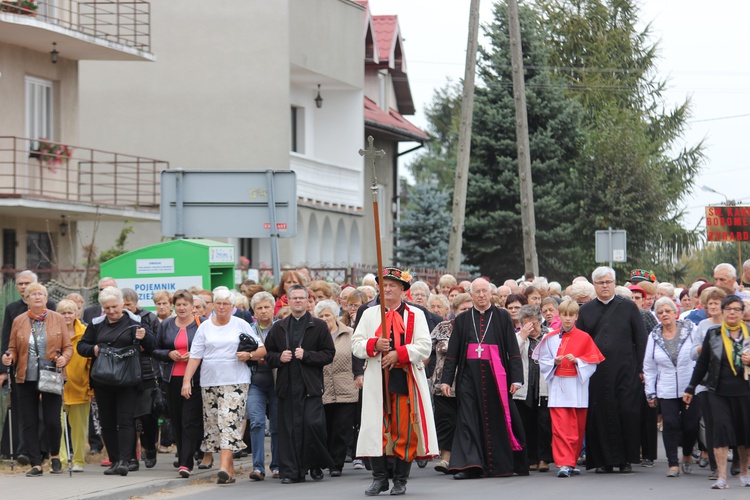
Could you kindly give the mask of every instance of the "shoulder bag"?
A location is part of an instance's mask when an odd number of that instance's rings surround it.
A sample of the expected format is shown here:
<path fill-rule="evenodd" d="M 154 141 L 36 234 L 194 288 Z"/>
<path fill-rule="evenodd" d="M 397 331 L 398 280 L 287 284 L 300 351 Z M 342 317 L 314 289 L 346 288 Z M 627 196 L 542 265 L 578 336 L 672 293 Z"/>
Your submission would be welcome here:
<path fill-rule="evenodd" d="M 141 381 L 140 346 L 137 338 L 132 345 L 116 348 L 111 346 L 124 332 L 132 328 L 137 328 L 141 325 L 130 325 L 111 342 L 99 348 L 99 353 L 92 365 L 90 372 L 90 379 L 98 384 L 119 387 L 129 387 L 138 385 Z"/>
<path fill-rule="evenodd" d="M 63 395 L 63 378 L 62 371 L 56 368 L 57 367 L 46 366 L 46 360 L 40 357 L 36 335 L 32 324 L 31 330 L 32 328 L 31 336 L 34 342 L 37 358 L 38 376 L 37 387 L 40 392 L 44 392 L 59 395 Z"/>

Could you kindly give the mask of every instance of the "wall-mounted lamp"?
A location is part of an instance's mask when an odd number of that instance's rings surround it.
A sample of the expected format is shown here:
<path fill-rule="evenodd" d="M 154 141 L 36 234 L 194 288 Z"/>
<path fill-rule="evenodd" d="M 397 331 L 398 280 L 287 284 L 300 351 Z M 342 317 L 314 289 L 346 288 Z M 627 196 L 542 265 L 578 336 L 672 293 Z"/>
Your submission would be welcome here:
<path fill-rule="evenodd" d="M 54 65 L 58 62 L 59 58 L 59 53 L 56 48 L 56 42 L 53 42 L 53 49 L 50 53 L 51 61 Z"/>
<path fill-rule="evenodd" d="M 60 236 L 64 237 L 67 235 L 68 231 L 69 225 L 67 222 L 66 217 L 65 215 L 61 215 L 61 222 L 59 226 L 59 232 Z"/>
<path fill-rule="evenodd" d="M 320 94 L 320 84 L 318 84 L 318 90 L 316 98 L 314 99 L 316 104 L 316 106 L 318 109 L 322 108 L 323 103 L 323 99 Z"/>

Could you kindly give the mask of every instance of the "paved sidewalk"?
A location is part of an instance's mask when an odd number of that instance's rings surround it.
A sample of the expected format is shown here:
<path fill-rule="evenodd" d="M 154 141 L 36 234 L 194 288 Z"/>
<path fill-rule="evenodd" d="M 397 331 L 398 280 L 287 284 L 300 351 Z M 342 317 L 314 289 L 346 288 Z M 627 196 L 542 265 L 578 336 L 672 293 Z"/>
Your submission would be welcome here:
<path fill-rule="evenodd" d="M 75 473 L 70 477 L 66 468 L 63 474 L 55 475 L 49 473 L 49 461 L 44 463 L 45 472 L 42 477 L 26 477 L 24 473 L 30 467 L 15 466 L 15 473 L 4 472 L 0 473 L 0 491 L 3 498 L 45 500 L 81 499 L 87 500 L 100 499 L 125 499 L 135 496 L 143 496 L 164 489 L 171 489 L 187 485 L 194 481 L 209 482 L 218 470 L 218 459 L 211 470 L 200 470 L 195 468 L 189 479 L 180 478 L 173 466 L 174 454 L 159 454 L 155 468 L 146 469 L 141 460 L 139 472 L 131 472 L 126 476 L 103 476 L 104 468 L 98 464 L 87 464 L 83 473 Z M 252 460 L 249 456 L 235 461 L 236 472 L 252 470 Z"/>

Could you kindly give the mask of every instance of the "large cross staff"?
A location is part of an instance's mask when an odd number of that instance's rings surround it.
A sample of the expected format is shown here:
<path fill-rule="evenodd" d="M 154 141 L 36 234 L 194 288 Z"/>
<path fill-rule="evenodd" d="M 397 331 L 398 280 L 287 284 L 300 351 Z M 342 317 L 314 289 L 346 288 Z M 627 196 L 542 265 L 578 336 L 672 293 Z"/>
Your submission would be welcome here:
<path fill-rule="evenodd" d="M 378 200 L 378 189 L 375 165 L 376 158 L 383 157 L 387 154 L 381 149 L 375 149 L 374 144 L 374 139 L 371 135 L 367 137 L 368 147 L 364 149 L 359 149 L 359 154 L 365 158 L 366 166 L 372 170 L 372 181 L 371 188 L 373 208 L 374 229 L 375 235 L 377 262 L 378 280 L 380 303 L 381 325 L 381 334 L 388 340 L 391 334 L 386 327 L 386 307 L 384 301 L 383 267 L 380 228 Z M 384 398 L 387 413 L 390 414 L 390 398 L 384 393 Z M 386 383 L 385 387 L 387 388 L 388 373 L 386 370 Z"/>

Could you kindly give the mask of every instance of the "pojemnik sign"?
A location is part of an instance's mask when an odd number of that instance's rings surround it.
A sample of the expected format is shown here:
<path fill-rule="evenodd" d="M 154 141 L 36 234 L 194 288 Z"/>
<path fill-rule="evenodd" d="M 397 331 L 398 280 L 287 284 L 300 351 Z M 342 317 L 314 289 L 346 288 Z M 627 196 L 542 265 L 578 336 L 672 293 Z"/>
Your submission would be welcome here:
<path fill-rule="evenodd" d="M 706 206 L 706 222 L 707 240 L 717 242 L 750 241 L 750 206 Z"/>

